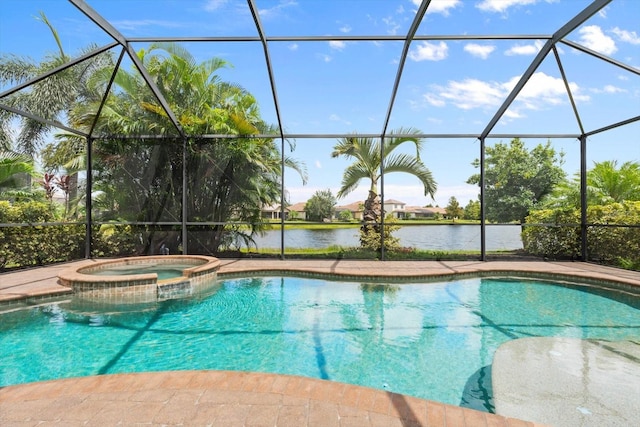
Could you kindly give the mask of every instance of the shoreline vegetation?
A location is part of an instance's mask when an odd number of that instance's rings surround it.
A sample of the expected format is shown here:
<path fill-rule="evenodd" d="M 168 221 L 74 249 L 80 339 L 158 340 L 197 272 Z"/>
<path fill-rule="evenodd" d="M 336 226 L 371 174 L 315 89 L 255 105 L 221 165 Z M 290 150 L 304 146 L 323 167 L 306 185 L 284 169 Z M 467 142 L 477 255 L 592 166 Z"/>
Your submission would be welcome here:
<path fill-rule="evenodd" d="M 378 252 L 355 247 L 330 246 L 323 248 L 306 248 L 286 249 L 284 253 L 285 258 L 290 257 L 297 259 L 342 259 L 365 260 L 378 260 L 380 256 Z M 474 250 L 469 251 L 455 250 L 442 251 L 424 250 L 413 248 L 402 248 L 398 250 L 385 252 L 385 259 L 391 261 L 407 260 L 426 261 L 459 260 L 479 260 L 482 252 Z M 281 254 L 279 249 L 269 248 L 262 249 L 258 252 L 252 249 L 244 249 L 233 253 L 223 253 L 219 255 L 221 258 L 230 257 L 257 258 L 278 258 Z M 501 259 L 540 259 L 521 250 L 505 250 L 503 251 L 486 251 L 487 260 L 497 256 Z"/>
<path fill-rule="evenodd" d="M 325 222 L 303 221 L 290 221 L 284 221 L 284 229 L 314 229 L 359 228 L 363 223 L 359 221 L 353 221 L 347 222 L 341 221 Z M 476 220 L 468 220 L 430 219 L 423 219 L 419 220 L 394 220 L 394 222 L 387 222 L 385 223 L 394 226 L 415 225 L 481 225 L 480 221 Z M 278 229 L 283 224 L 279 221 L 269 221 L 266 230 Z"/>

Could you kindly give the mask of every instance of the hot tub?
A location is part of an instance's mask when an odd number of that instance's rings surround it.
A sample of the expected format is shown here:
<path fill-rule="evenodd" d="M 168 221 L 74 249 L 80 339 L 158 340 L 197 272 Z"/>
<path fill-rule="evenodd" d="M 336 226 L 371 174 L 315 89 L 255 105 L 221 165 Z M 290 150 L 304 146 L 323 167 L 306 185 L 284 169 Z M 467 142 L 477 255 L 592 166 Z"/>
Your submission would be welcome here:
<path fill-rule="evenodd" d="M 58 276 L 60 284 L 71 288 L 76 296 L 86 299 L 112 300 L 116 302 L 148 302 L 185 296 L 205 291 L 215 285 L 220 261 L 214 257 L 195 255 L 163 255 L 125 258 L 106 260 L 89 260 L 80 266 L 62 271 Z"/>

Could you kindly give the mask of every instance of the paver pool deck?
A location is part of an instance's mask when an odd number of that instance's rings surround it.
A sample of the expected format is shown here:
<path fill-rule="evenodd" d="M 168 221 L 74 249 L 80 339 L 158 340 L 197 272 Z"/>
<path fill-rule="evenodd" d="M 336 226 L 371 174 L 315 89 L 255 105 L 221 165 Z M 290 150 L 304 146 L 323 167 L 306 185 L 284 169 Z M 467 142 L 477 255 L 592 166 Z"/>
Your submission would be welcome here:
<path fill-rule="evenodd" d="M 169 372 L 105 375 L 24 384 L 0 388 L 0 426 L 65 425 L 151 425 L 283 426 L 541 426 L 537 423 L 472 410 L 375 389 L 301 377 L 258 373 L 221 371 L 175 371 Z M 290 272 L 318 275 L 336 275 L 348 278 L 363 277 L 446 280 L 454 276 L 486 274 L 541 275 L 560 280 L 572 277 L 592 282 L 616 282 L 633 287 L 640 286 L 640 273 L 580 262 L 492 261 L 393 261 L 222 259 L 220 276 L 261 272 L 280 274 Z M 84 260 L 77 262 L 0 274 L 0 311 L 45 303 L 53 297 L 70 297 L 71 290 L 57 284 L 57 275 L 63 269 L 96 261 Z"/>

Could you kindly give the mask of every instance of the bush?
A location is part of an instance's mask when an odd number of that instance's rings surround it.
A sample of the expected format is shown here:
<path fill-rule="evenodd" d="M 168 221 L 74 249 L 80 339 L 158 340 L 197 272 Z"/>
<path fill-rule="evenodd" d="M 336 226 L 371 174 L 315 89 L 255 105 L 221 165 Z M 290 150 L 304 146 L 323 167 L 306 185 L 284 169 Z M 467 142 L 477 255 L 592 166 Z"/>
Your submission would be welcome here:
<path fill-rule="evenodd" d="M 47 225 L 45 223 L 56 221 L 54 206 L 48 202 L 31 201 L 12 204 L 5 201 L 0 201 L 0 222 L 17 225 L 0 228 L 0 268 L 13 267 L 24 267 L 41 265 L 81 258 L 83 253 L 85 234 L 85 226 L 81 224 Z"/>
<path fill-rule="evenodd" d="M 11 204 L 6 201 L 0 201 L 0 223 L 15 224 L 15 226 L 0 227 L 0 269 L 36 266 L 84 258 L 85 250 L 86 228 L 85 224 L 65 224 L 47 225 L 60 219 L 56 215 L 55 206 L 50 202 L 30 201 Z M 93 227 L 93 257 L 128 256 L 135 254 L 137 236 L 130 225 L 105 225 Z"/>
<path fill-rule="evenodd" d="M 344 210 L 339 212 L 338 217 L 339 220 L 345 222 L 349 222 L 353 220 L 353 215 L 351 211 L 347 210 Z"/>
<path fill-rule="evenodd" d="M 92 257 L 105 257 L 126 256 L 137 255 L 137 243 L 139 243 L 138 235 L 130 225 L 106 224 L 93 227 Z"/>
<path fill-rule="evenodd" d="M 361 248 L 378 252 L 381 250 L 381 232 L 382 226 L 378 224 L 366 223 L 360 227 L 359 234 Z M 392 235 L 392 232 L 396 231 L 400 228 L 397 224 L 397 220 L 391 216 L 387 216 L 384 227 L 384 242 L 385 250 L 390 251 L 398 250 L 400 247 L 399 238 Z"/>
<path fill-rule="evenodd" d="M 626 268 L 640 269 L 640 209 L 640 202 L 631 202 L 615 203 L 602 206 L 592 206 L 587 209 L 587 250 L 588 260 L 597 261 Z M 522 234 L 522 238 L 525 251 L 531 254 L 553 258 L 577 258 L 581 255 L 580 237 L 580 211 L 576 209 L 534 210 L 526 219 L 526 224 L 542 224 L 540 225 L 525 225 Z"/>
<path fill-rule="evenodd" d="M 579 257 L 581 252 L 580 239 L 580 228 L 578 224 L 580 223 L 580 212 L 576 210 L 554 210 L 549 209 L 543 210 L 532 211 L 526 219 L 525 224 L 543 224 L 531 226 L 525 225 L 521 235 L 525 252 L 532 254 L 552 258 L 575 258 Z"/>

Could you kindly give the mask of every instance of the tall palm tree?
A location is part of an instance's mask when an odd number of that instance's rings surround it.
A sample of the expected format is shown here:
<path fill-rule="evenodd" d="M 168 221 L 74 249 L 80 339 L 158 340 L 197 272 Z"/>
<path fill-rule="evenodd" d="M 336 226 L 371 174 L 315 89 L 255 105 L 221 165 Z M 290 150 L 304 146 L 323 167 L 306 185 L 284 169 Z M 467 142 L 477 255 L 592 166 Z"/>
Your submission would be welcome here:
<path fill-rule="evenodd" d="M 127 220 L 148 222 L 179 221 L 182 215 L 182 195 L 186 193 L 187 221 L 216 223 L 212 225 L 190 227 L 194 241 L 189 243 L 189 250 L 214 253 L 220 248 L 251 242 L 253 234 L 260 231 L 264 224 L 261 215 L 261 207 L 279 201 L 282 181 L 281 154 L 273 138 L 255 138 L 256 134 L 277 134 L 273 128 L 262 120 L 256 99 L 242 87 L 219 80 L 218 71 L 227 63 L 217 58 L 198 63 L 188 51 L 179 45 L 170 43 L 155 43 L 137 54 L 162 93 L 187 136 L 185 165 L 183 159 L 184 138 L 179 136 L 159 102 L 153 95 L 138 72 L 120 69 L 113 80 L 114 88 L 109 95 L 95 126 L 95 157 L 101 160 L 95 164 L 95 186 L 115 200 L 113 216 Z M 101 100 L 97 98 L 88 103 L 78 104 L 69 117 L 79 126 L 88 126 L 95 122 L 96 106 Z M 306 178 L 305 166 L 286 156 L 284 164 L 300 172 L 304 182 Z M 89 83 L 91 87 L 104 86 L 110 74 L 98 72 Z M 108 135 L 155 135 L 162 135 L 166 139 L 122 139 Z M 204 137 L 212 134 L 238 135 L 235 139 Z M 186 188 L 182 178 L 183 165 L 187 172 Z"/>
<path fill-rule="evenodd" d="M 5 104 L 31 113 L 48 120 L 62 122 L 73 106 L 79 101 L 86 99 L 85 89 L 87 81 L 95 70 L 112 61 L 109 53 L 102 53 L 39 81 L 28 87 L 1 100 Z M 42 11 L 39 18 L 49 29 L 56 43 L 58 51 L 49 53 L 39 63 L 28 57 L 4 54 L 0 58 L 0 81 L 9 85 L 23 83 L 36 78 L 68 62 L 72 59 L 63 48 L 63 44 L 56 30 Z M 20 129 L 15 141 L 7 141 L 9 132 L 0 132 L 0 146 L 12 145 L 15 150 L 34 158 L 52 127 L 24 116 L 20 121 Z M 80 56 L 95 49 L 97 45 L 91 45 L 79 51 Z M 1 127 L 6 129 L 8 114 L 0 116 L 3 122 Z"/>
<path fill-rule="evenodd" d="M 110 52 L 104 52 L 40 80 L 24 89 L 1 99 L 5 104 L 54 122 L 64 123 L 75 105 L 90 98 L 87 84 L 95 72 L 114 62 Z M 9 84 L 20 84 L 35 79 L 48 72 L 69 62 L 73 58 L 63 49 L 63 44 L 56 29 L 42 11 L 38 19 L 47 26 L 56 43 L 58 50 L 47 54 L 41 61 L 37 62 L 30 58 L 13 55 L 1 55 L 0 60 L 0 81 Z M 35 159 L 53 126 L 22 116 L 19 125 L 19 130 L 14 140 L 12 132 L 8 130 L 14 116 L 0 110 L 0 147 L 10 148 Z M 66 170 L 70 180 L 70 198 L 76 199 L 78 188 L 78 179 L 77 170 Z M 95 50 L 98 45 L 92 44 L 79 51 L 78 55 L 81 56 Z M 56 164 L 54 169 L 64 168 L 64 164 Z"/>
<path fill-rule="evenodd" d="M 361 243 L 364 243 L 363 234 L 368 234 L 369 230 L 379 233 L 378 223 L 383 213 L 378 193 L 378 183 L 382 173 L 388 174 L 395 172 L 408 173 L 418 178 L 423 185 L 425 194 L 434 197 L 437 187 L 431 172 L 420 159 L 420 155 L 423 145 L 423 140 L 417 136 L 421 133 L 416 129 L 410 128 L 406 129 L 402 128 L 393 131 L 381 141 L 377 138 L 367 138 L 349 137 L 340 139 L 331 154 L 332 158 L 341 157 L 352 158 L 356 161 L 345 169 L 340 189 L 337 194 L 340 199 L 357 188 L 362 179 L 369 180 L 370 184 L 368 196 L 364 204 L 364 211 L 363 218 L 365 223 L 361 229 Z M 394 151 L 406 143 L 411 143 L 415 146 L 416 154 L 412 155 Z"/>

